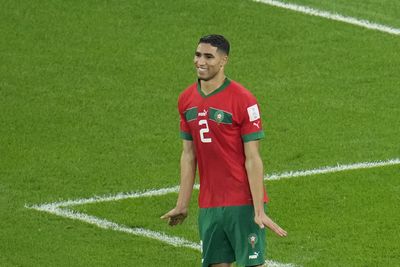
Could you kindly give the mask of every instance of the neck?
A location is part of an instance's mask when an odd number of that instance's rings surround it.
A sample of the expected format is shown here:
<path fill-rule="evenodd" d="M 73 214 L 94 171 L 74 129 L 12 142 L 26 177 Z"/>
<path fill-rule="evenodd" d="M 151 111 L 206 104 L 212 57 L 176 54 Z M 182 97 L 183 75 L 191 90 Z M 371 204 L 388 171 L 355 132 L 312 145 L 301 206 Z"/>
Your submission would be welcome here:
<path fill-rule="evenodd" d="M 211 93 L 220 87 L 224 82 L 226 77 L 225 77 L 224 73 L 220 73 L 222 74 L 219 74 L 212 79 L 207 81 L 203 80 L 200 80 L 200 82 L 201 90 L 207 95 Z"/>

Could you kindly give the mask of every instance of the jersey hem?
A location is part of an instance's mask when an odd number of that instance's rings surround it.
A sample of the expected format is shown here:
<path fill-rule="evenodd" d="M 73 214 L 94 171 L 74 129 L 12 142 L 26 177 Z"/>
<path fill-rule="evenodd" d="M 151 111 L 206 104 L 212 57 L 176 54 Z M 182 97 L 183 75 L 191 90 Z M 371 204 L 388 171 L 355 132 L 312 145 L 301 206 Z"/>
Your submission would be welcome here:
<path fill-rule="evenodd" d="M 229 203 L 215 204 L 217 205 L 210 204 L 206 205 L 199 203 L 198 204 L 199 208 L 202 209 L 218 208 L 223 207 L 231 207 L 248 206 L 254 206 L 253 202 L 251 200 L 250 202 L 242 203 L 244 202 L 233 203 L 227 204 Z M 263 201 L 264 205 L 266 205 L 269 203 L 269 199 L 267 196 Z"/>

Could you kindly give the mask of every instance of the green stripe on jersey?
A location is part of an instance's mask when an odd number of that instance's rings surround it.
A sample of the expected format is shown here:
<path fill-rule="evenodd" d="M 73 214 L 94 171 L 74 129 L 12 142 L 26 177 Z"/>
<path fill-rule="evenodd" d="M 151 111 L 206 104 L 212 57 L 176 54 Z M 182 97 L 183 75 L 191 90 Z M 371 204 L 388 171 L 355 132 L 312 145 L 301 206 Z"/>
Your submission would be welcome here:
<path fill-rule="evenodd" d="M 265 137 L 265 135 L 263 131 L 258 131 L 260 132 L 256 132 L 248 134 L 242 136 L 242 140 L 245 142 L 247 142 L 261 139 Z"/>
<path fill-rule="evenodd" d="M 180 137 L 185 140 L 191 141 L 193 140 L 192 135 L 186 132 L 181 131 L 180 133 Z"/>
<path fill-rule="evenodd" d="M 217 109 L 210 107 L 209 110 L 209 119 L 218 123 L 231 124 L 232 124 L 232 114 L 222 110 Z"/>
<path fill-rule="evenodd" d="M 197 118 L 198 112 L 198 108 L 196 107 L 192 107 L 194 108 L 187 109 L 184 113 L 185 118 L 187 122 L 191 121 Z"/>

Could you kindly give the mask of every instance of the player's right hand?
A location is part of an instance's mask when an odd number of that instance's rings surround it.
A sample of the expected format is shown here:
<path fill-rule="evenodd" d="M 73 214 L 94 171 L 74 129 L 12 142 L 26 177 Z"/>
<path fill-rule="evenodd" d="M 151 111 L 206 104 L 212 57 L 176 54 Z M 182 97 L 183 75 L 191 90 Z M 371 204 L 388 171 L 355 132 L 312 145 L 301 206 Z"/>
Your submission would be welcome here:
<path fill-rule="evenodd" d="M 180 210 L 177 208 L 172 209 L 172 210 L 160 217 L 161 219 L 168 220 L 168 224 L 171 226 L 174 226 L 178 224 L 182 224 L 182 223 L 185 219 L 187 216 L 187 211 L 185 210 Z"/>

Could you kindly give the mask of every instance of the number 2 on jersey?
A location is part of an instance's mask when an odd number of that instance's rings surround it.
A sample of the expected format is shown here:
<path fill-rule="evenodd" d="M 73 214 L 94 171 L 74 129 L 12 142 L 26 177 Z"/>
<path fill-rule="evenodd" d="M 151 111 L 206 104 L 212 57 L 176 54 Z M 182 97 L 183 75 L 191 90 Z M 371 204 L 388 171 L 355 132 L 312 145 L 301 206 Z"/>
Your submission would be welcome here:
<path fill-rule="evenodd" d="M 212 139 L 208 137 L 205 137 L 204 134 L 209 133 L 210 130 L 209 129 L 207 120 L 203 119 L 204 120 L 200 120 L 199 123 L 200 126 L 205 125 L 205 127 L 200 129 L 199 134 L 200 132 L 200 138 L 203 143 L 211 143 L 212 141 Z"/>

